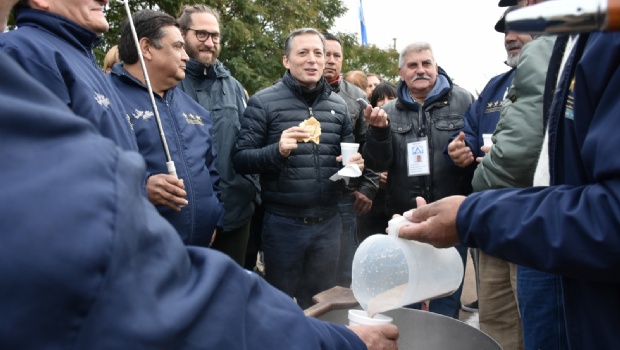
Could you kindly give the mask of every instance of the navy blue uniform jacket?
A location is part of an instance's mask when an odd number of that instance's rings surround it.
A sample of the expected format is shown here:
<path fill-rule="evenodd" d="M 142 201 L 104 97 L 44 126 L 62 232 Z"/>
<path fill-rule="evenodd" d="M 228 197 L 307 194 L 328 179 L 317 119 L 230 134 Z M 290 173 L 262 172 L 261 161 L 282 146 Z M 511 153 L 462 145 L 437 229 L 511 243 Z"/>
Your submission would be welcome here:
<path fill-rule="evenodd" d="M 0 50 L 12 57 L 31 75 L 35 77 L 78 115 L 87 119 L 96 127 L 103 136 L 112 140 L 123 149 L 137 151 L 136 139 L 130 127 L 128 117 L 124 112 L 122 104 L 113 88 L 97 64 L 93 49 L 103 41 L 97 34 L 61 16 L 48 12 L 31 9 L 21 9 L 16 21 L 18 29 L 0 35 Z"/>
<path fill-rule="evenodd" d="M 158 205 L 157 209 L 177 230 L 186 244 L 208 246 L 215 228 L 223 226 L 224 210 L 220 200 L 219 175 L 215 167 L 216 154 L 211 133 L 212 121 L 207 111 L 183 92 L 171 87 L 163 97 L 154 93 L 154 98 L 160 117 L 162 126 L 172 160 L 175 164 L 178 177 L 183 180 L 187 195 L 188 205 L 182 208 L 180 212 L 174 211 L 169 206 Z M 127 72 L 121 64 L 116 64 L 108 77 L 121 96 L 135 132 L 140 152 L 146 161 L 147 171 L 151 174 L 167 174 L 166 158 L 160 135 L 147 87 Z"/>
<path fill-rule="evenodd" d="M 464 115 L 464 127 L 462 131 L 465 133 L 465 142 L 472 152 L 474 158 L 486 155 L 480 149 L 483 145 L 483 134 L 493 134 L 500 117 L 502 105 L 504 99 L 513 79 L 515 69 L 513 68 L 508 71 L 491 78 L 479 96 L 477 100 L 473 102 Z M 448 145 L 457 137 L 461 130 L 459 130 L 450 138 L 443 151 L 444 155 L 449 163 L 454 164 L 448 154 Z M 469 166 L 475 169 L 478 163 L 474 162 Z"/>
<path fill-rule="evenodd" d="M 551 187 L 537 187 L 519 190 L 510 189 L 486 191 L 469 196 L 462 205 L 457 215 L 457 226 L 462 242 L 509 261 L 540 270 L 562 275 L 564 304 L 570 349 L 615 349 L 620 343 L 620 157 L 620 140 L 618 129 L 620 122 L 620 33 L 594 33 L 589 36 L 582 34 L 568 60 L 556 92 L 549 119 L 549 163 L 551 174 Z M 550 65 L 550 76 L 557 72 L 561 55 L 553 55 Z"/>
<path fill-rule="evenodd" d="M 365 349 L 363 342 L 344 326 L 327 323 L 306 316 L 289 297 L 273 288 L 260 277 L 242 269 L 232 260 L 220 253 L 206 248 L 185 247 L 173 228 L 143 196 L 140 189 L 145 169 L 144 161 L 138 153 L 122 151 L 109 140 L 98 135 L 94 127 L 83 118 L 75 116 L 62 101 L 33 79 L 10 58 L 0 52 L 3 71 L 0 81 L 0 156 L 4 163 L 0 168 L 0 284 L 0 349 L 135 349 Z"/>

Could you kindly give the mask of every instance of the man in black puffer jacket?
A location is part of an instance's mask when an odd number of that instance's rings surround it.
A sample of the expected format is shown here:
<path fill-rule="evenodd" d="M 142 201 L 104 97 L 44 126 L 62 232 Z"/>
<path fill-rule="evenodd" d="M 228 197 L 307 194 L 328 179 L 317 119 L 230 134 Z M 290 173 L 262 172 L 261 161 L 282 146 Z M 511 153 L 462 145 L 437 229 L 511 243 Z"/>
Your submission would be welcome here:
<path fill-rule="evenodd" d="M 260 173 L 263 205 L 265 210 L 262 238 L 265 261 L 265 276 L 268 282 L 296 299 L 302 309 L 312 305 L 312 296 L 335 285 L 335 272 L 339 253 L 341 220 L 339 215 L 338 204 L 344 188 L 343 180 L 331 181 L 330 177 L 342 168 L 340 161 L 340 142 L 353 142 L 352 126 L 345 102 L 333 92 L 323 77 L 325 61 L 325 39 L 317 30 L 306 28 L 292 32 L 285 41 L 283 62 L 287 70 L 280 82 L 255 94 L 249 101 L 242 122 L 241 131 L 233 158 L 233 163 L 236 171 L 247 174 Z M 299 141 L 311 135 L 299 123 L 312 117 L 319 121 L 322 132 L 318 143 Z M 359 153 L 351 160 L 363 164 Z"/>

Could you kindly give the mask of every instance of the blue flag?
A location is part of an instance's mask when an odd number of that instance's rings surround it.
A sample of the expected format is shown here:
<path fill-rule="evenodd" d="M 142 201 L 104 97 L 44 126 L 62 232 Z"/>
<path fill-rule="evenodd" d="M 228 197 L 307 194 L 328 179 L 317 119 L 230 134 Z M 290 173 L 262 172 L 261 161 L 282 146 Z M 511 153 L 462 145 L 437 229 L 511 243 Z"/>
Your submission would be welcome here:
<path fill-rule="evenodd" d="M 359 13 L 359 17 L 361 28 L 361 42 L 362 46 L 367 46 L 368 44 L 364 15 L 363 10 L 362 0 L 360 0 Z"/>

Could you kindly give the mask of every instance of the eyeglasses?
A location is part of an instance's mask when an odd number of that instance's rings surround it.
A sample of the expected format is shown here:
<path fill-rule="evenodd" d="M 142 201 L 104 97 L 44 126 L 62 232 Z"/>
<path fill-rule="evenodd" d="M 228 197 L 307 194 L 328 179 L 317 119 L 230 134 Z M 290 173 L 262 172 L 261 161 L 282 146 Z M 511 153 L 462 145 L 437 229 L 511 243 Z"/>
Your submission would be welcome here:
<path fill-rule="evenodd" d="M 216 32 L 209 32 L 205 30 L 196 30 L 191 28 L 187 28 L 187 30 L 191 30 L 195 32 L 197 40 L 201 42 L 206 42 L 210 37 L 212 41 L 215 44 L 219 43 L 220 39 L 220 33 Z"/>

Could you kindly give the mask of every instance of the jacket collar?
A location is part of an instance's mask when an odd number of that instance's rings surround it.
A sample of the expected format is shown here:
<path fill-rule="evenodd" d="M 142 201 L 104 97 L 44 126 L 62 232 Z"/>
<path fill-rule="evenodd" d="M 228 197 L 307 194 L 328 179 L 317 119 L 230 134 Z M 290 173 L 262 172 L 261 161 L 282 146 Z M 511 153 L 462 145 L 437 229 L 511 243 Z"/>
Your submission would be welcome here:
<path fill-rule="evenodd" d="M 445 71 L 441 67 L 437 67 L 439 72 L 435 85 L 424 101 L 424 107 L 427 107 L 438 101 L 447 100 L 453 88 L 453 83 Z M 407 86 L 402 79 L 398 84 L 397 90 L 398 100 L 396 104 L 399 109 L 408 109 L 418 111 L 421 107 L 419 103 L 413 100 L 409 94 L 409 91 Z"/>
<path fill-rule="evenodd" d="M 302 95 L 302 91 L 301 87 L 295 78 L 292 77 L 289 70 L 287 70 L 284 75 L 282 79 L 282 83 L 298 95 Z M 323 89 L 320 95 L 321 97 L 326 98 L 332 93 L 332 89 L 323 76 L 321 77 L 319 82 L 323 82 Z"/>
<path fill-rule="evenodd" d="M 88 55 L 92 56 L 92 50 L 103 42 L 103 38 L 99 37 L 96 33 L 62 16 L 52 13 L 29 8 L 19 10 L 16 22 L 17 27 L 27 26 L 39 28 L 52 34 L 62 39 L 79 50 L 84 52 Z"/>
<path fill-rule="evenodd" d="M 218 60 L 212 65 L 207 66 L 200 62 L 192 58 L 187 62 L 186 70 L 186 74 L 190 75 L 190 76 L 202 79 L 207 76 L 209 71 L 214 71 L 216 79 L 228 77 L 231 75 L 229 70 Z"/>
<path fill-rule="evenodd" d="M 138 79 L 130 74 L 124 67 L 122 62 L 114 64 L 110 73 L 110 74 L 117 77 L 120 80 L 129 85 L 133 85 L 142 89 L 148 94 L 148 90 L 147 86 Z M 163 100 L 170 102 L 174 95 L 175 86 L 167 90 L 164 95 Z M 154 92 L 152 94 L 157 98 L 162 98 L 161 96 Z"/>

